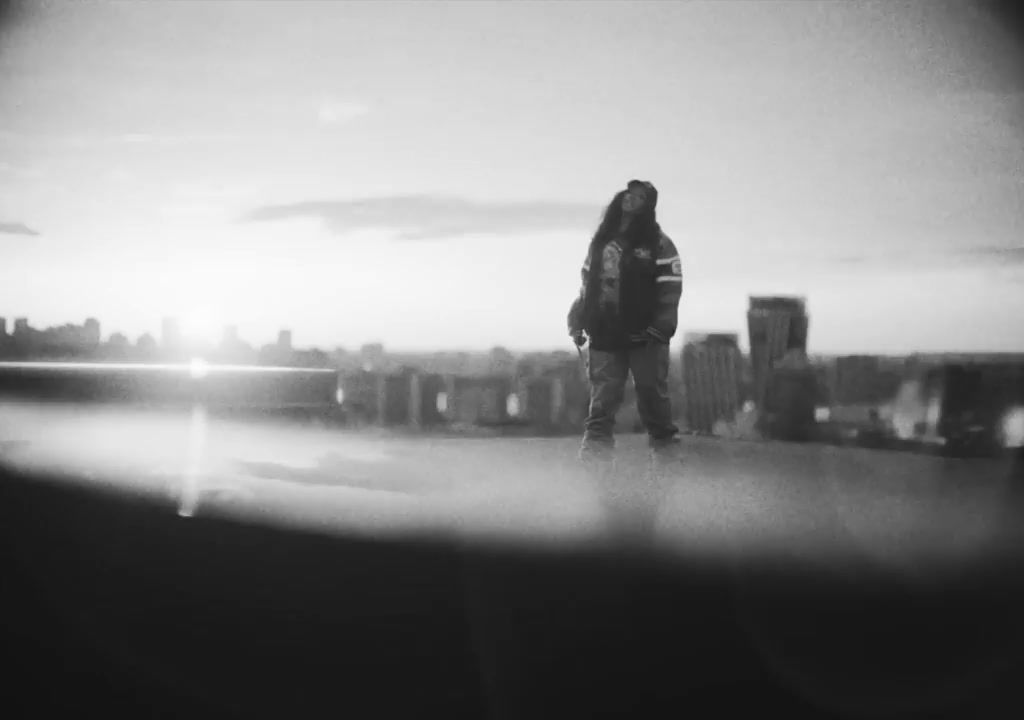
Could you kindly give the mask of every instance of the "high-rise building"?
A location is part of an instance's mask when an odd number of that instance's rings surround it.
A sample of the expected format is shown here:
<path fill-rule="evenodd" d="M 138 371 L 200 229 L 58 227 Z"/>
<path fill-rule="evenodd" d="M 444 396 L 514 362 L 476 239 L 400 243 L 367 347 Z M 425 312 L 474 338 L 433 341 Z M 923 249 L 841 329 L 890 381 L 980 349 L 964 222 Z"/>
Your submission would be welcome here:
<path fill-rule="evenodd" d="M 749 298 L 748 323 L 751 362 L 754 386 L 754 402 L 758 407 L 763 403 L 768 376 L 774 364 L 793 349 L 806 354 L 809 320 L 806 311 L 804 298 L 780 296 L 756 297 Z"/>
<path fill-rule="evenodd" d="M 99 346 L 101 338 L 101 329 L 99 321 L 94 318 L 87 318 L 84 324 L 82 335 L 83 342 L 87 347 L 95 349 Z"/>
<path fill-rule="evenodd" d="M 833 382 L 834 395 L 832 403 L 840 405 L 879 403 L 893 399 L 898 391 L 903 378 L 898 364 L 878 356 L 853 355 L 836 358 Z"/>
<path fill-rule="evenodd" d="M 387 359 L 383 344 L 379 343 L 367 343 L 360 348 L 359 355 L 360 363 L 365 370 L 382 370 L 386 369 Z"/>
<path fill-rule="evenodd" d="M 34 331 L 29 325 L 28 318 L 16 318 L 10 341 L 10 345 L 19 356 L 23 356 L 29 353 L 33 350 L 34 342 Z"/>
<path fill-rule="evenodd" d="M 711 433 L 716 422 L 722 420 L 732 422 L 742 406 L 741 387 L 743 357 L 738 345 L 738 335 L 734 333 L 685 333 L 682 355 L 682 366 L 684 401 L 684 419 L 689 430 L 705 433 Z"/>
<path fill-rule="evenodd" d="M 292 349 L 292 334 L 291 330 L 280 330 L 278 334 L 277 345 L 278 349 L 285 352 L 290 352 Z"/>
<path fill-rule="evenodd" d="M 951 362 L 923 368 L 916 381 L 917 408 L 901 407 L 903 418 L 894 418 L 894 422 L 904 426 L 901 435 L 927 443 L 940 445 L 944 454 L 956 455 L 996 454 L 1019 445 L 1020 439 L 1015 424 L 1019 423 L 1024 402 L 1024 361 L 1009 360 L 974 363 Z"/>
<path fill-rule="evenodd" d="M 817 369 L 809 363 L 797 347 L 789 351 L 784 358 L 776 362 L 769 371 L 763 398 L 758 415 L 758 424 L 762 433 L 769 438 L 796 441 L 806 441 L 816 438 L 816 409 L 819 399 Z"/>
<path fill-rule="evenodd" d="M 249 363 L 255 361 L 255 353 L 252 347 L 241 338 L 236 325 L 228 325 L 223 328 L 220 342 L 214 354 L 218 362 L 243 363 Z M 275 353 L 274 364 L 287 362 L 289 353 L 277 351 L 276 345 L 274 347 Z"/>

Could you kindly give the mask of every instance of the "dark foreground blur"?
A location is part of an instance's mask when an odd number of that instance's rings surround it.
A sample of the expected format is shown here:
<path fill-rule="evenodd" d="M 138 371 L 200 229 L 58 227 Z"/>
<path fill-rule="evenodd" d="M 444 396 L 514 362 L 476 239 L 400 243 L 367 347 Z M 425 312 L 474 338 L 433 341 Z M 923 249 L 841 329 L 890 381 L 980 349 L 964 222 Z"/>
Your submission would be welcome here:
<path fill-rule="evenodd" d="M 94 712 L 137 717 L 483 717 L 487 718 L 725 716 L 779 711 L 788 717 L 1021 717 L 1024 701 L 1015 682 L 1024 666 L 1022 465 L 1019 451 L 966 457 L 818 444 L 686 437 L 680 463 L 649 472 L 642 435 L 622 435 L 616 472 L 597 479 L 575 463 L 575 437 L 464 437 L 302 422 L 262 409 L 328 407 L 337 383 L 333 373 L 189 367 L 158 375 L 162 403 L 86 402 L 66 394 L 100 386 L 121 396 L 152 389 L 138 369 L 76 368 L 63 385 L 29 367 L 39 390 L 61 389 L 48 397 L 6 397 L 0 405 L 0 618 L 5 718 Z M 250 404 L 241 415 L 228 411 L 240 397 Z"/>
<path fill-rule="evenodd" d="M 1024 703 L 1016 681 L 1024 665 L 1019 472 L 1015 465 L 904 455 L 850 449 L 691 441 L 687 459 L 658 502 L 657 548 L 610 542 L 596 489 L 570 471 L 573 440 L 426 440 L 332 435 L 332 453 L 277 430 L 206 428 L 209 461 L 197 482 L 216 490 L 215 468 L 234 467 L 232 492 L 199 492 L 191 513 L 183 515 L 179 486 L 141 477 L 133 464 L 164 452 L 185 454 L 168 425 L 47 415 L 44 434 L 5 446 L 0 483 L 0 551 L 5 717 L 32 717 L 90 712 L 140 717 L 477 717 L 481 718 L 726 716 L 777 711 L 792 717 L 1019 717 Z M 32 415 L 9 410 L 2 418 L 26 431 Z M 640 439 L 626 438 L 623 450 L 640 459 Z M 171 477 L 183 483 L 189 463 L 180 457 Z M 109 464 L 119 441 L 127 462 Z M 54 444 L 38 456 L 40 436 Z"/>

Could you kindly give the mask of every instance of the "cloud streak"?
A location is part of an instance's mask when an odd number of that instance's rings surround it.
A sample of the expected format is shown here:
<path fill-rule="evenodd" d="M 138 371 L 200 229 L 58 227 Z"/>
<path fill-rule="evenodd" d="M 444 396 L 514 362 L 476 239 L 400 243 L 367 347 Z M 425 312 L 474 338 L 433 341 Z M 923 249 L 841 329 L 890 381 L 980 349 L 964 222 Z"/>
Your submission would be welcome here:
<path fill-rule="evenodd" d="M 319 218 L 333 232 L 340 234 L 364 229 L 395 229 L 400 240 L 434 240 L 480 234 L 503 236 L 544 232 L 567 229 L 579 230 L 596 226 L 602 208 L 588 204 L 551 201 L 527 201 L 509 202 L 481 201 L 449 196 L 406 195 L 339 201 L 315 201 L 257 207 L 243 217 L 242 221 L 255 222 L 307 218 Z"/>
<path fill-rule="evenodd" d="M 886 250 L 877 249 L 872 252 L 832 255 L 821 258 L 819 262 L 828 267 L 872 272 L 896 270 L 903 271 L 949 269 L 972 270 L 994 268 L 1009 269 L 1013 268 L 1024 269 L 1024 245 L 978 245 L 966 248 L 934 247 L 896 247 Z"/>
<path fill-rule="evenodd" d="M 6 234 L 24 236 L 38 236 L 41 234 L 23 223 L 17 222 L 0 222 L 0 234 Z"/>
<path fill-rule="evenodd" d="M 982 246 L 968 250 L 964 254 L 968 256 L 979 258 L 1005 265 L 1024 265 L 1024 246 Z"/>

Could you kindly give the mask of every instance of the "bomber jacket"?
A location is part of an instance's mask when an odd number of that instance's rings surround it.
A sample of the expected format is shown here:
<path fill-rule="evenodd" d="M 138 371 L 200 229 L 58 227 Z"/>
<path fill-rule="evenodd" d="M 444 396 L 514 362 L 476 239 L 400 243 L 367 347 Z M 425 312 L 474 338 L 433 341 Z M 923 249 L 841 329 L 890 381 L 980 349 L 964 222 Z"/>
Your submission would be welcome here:
<path fill-rule="evenodd" d="M 652 341 L 667 344 L 677 331 L 678 309 L 682 291 L 681 262 L 675 245 L 667 235 L 661 233 L 656 248 L 644 246 L 627 247 L 619 237 L 600 247 L 591 247 L 581 269 L 582 287 L 568 314 L 568 327 L 570 336 L 585 331 L 594 350 L 617 350 Z"/>

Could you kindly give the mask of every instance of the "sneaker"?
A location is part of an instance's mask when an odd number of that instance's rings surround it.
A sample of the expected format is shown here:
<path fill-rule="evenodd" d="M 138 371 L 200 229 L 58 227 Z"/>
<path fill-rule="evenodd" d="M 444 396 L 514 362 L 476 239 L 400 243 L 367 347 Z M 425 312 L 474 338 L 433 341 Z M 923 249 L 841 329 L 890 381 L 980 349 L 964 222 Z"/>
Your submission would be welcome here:
<path fill-rule="evenodd" d="M 585 434 L 581 442 L 579 449 L 578 456 L 581 460 L 585 457 L 593 457 L 601 459 L 606 459 L 614 456 L 615 446 L 615 442 L 614 438 L 604 439 L 606 438 L 590 437 Z"/>
<path fill-rule="evenodd" d="M 649 444 L 651 450 L 651 454 L 656 463 L 663 464 L 673 462 L 682 462 L 683 458 L 683 448 L 682 439 L 678 435 L 668 438 L 656 440 L 652 439 Z"/>
<path fill-rule="evenodd" d="M 676 449 L 682 446 L 682 440 L 680 435 L 676 434 L 666 438 L 657 438 L 657 439 L 649 437 L 649 446 L 653 449 L 657 450 L 666 449 Z"/>
<path fill-rule="evenodd" d="M 614 451 L 610 448 L 598 448 L 583 446 L 578 451 L 577 457 L 580 462 L 587 465 L 596 464 L 604 464 L 611 463 L 614 459 Z"/>

